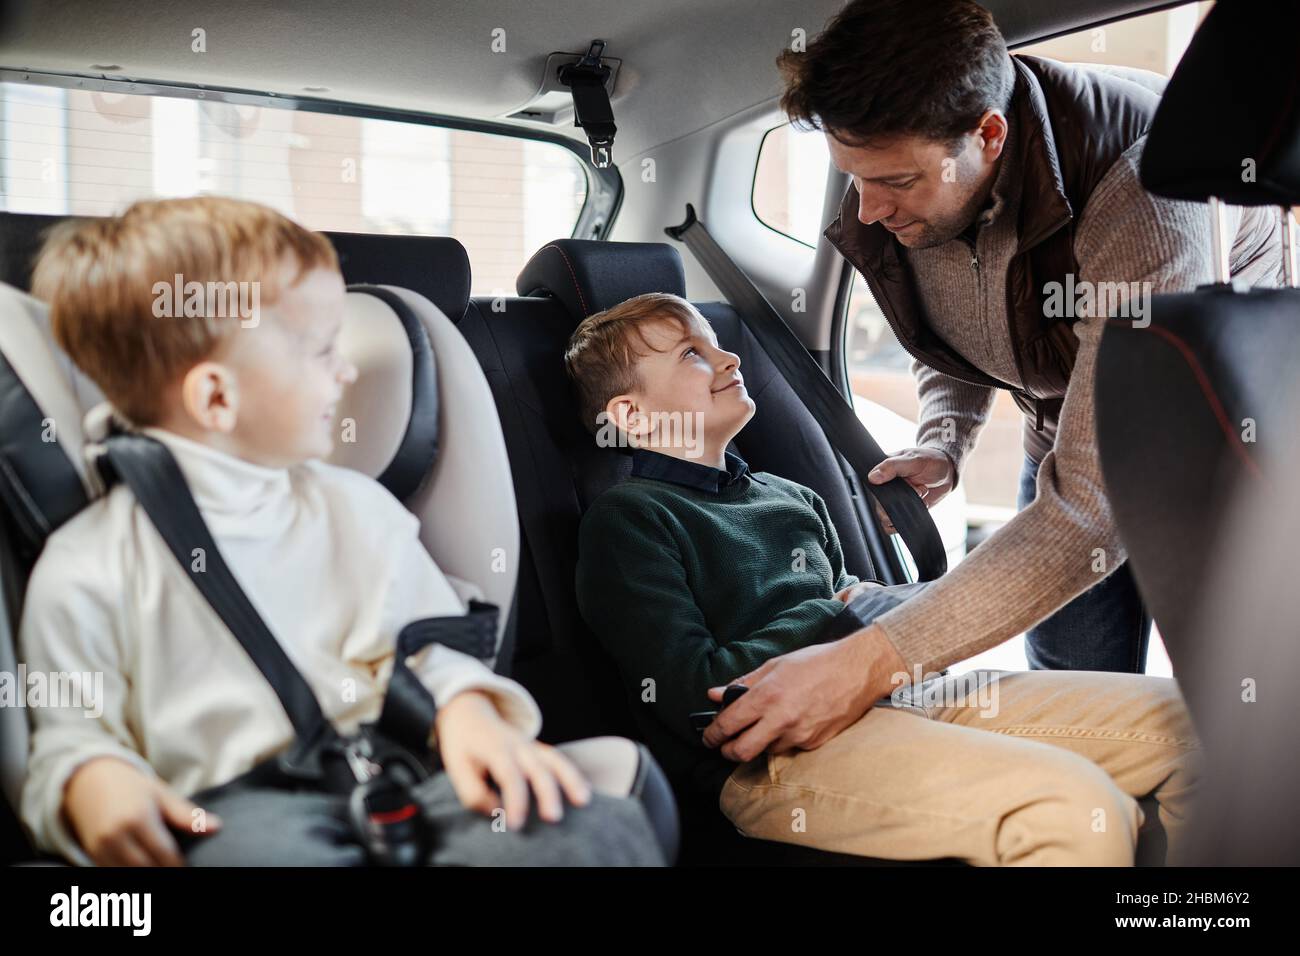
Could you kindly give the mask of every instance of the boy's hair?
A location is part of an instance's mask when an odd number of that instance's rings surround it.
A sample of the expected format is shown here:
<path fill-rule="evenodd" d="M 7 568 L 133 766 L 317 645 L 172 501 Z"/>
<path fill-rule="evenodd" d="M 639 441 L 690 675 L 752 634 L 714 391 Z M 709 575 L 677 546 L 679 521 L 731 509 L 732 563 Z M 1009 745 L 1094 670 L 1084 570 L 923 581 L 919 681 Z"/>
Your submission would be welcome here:
<path fill-rule="evenodd" d="M 899 135 L 916 135 L 953 144 L 976 125 L 986 109 L 1009 109 L 1015 75 L 1005 41 L 988 11 L 971 0 L 935 0 L 926 4 L 910 0 L 855 0 L 842 9 L 802 53 L 786 49 L 776 61 L 786 83 L 780 105 L 795 124 L 827 131 L 846 145 L 862 145 Z"/>
<path fill-rule="evenodd" d="M 694 306 L 679 296 L 668 293 L 645 293 L 584 319 L 572 335 L 565 354 L 566 369 L 576 388 L 580 413 L 584 426 L 594 434 L 600 429 L 599 417 L 612 397 L 638 389 L 641 385 L 636 372 L 637 361 L 647 353 L 636 348 L 634 340 L 646 349 L 653 350 L 645 338 L 643 330 L 648 323 L 665 320 L 676 321 L 684 330 L 702 319 Z"/>
<path fill-rule="evenodd" d="M 338 270 L 338 258 L 329 240 L 263 205 L 228 198 L 201 197 L 136 202 L 120 216 L 67 221 L 52 229 L 33 272 L 32 293 L 48 302 L 54 339 L 122 414 L 138 425 L 156 424 L 163 414 L 163 390 L 196 364 L 215 355 L 240 322 L 240 315 L 186 315 L 181 310 L 165 309 L 166 317 L 158 317 L 156 285 L 197 282 L 203 284 L 255 283 L 258 306 L 272 305 L 281 295 L 285 261 L 296 267 L 290 286 L 315 267 Z"/>

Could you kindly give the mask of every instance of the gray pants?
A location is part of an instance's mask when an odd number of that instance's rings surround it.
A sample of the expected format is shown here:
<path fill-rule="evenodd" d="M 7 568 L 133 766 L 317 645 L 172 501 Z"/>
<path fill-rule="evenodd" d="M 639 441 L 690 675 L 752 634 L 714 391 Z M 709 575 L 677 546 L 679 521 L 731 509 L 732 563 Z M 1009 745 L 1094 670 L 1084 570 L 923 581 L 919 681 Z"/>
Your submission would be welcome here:
<path fill-rule="evenodd" d="M 542 822 L 532 805 L 526 826 L 515 832 L 494 828 L 492 819 L 462 808 L 447 775 L 440 772 L 419 785 L 415 793 L 436 833 L 429 866 L 660 866 L 666 863 L 647 816 L 638 799 L 595 793 L 585 808 L 566 805 L 562 822 Z M 197 837 L 186 851 L 187 863 L 196 866 L 362 866 L 367 861 L 347 819 L 346 798 L 330 794 L 237 788 L 217 793 L 201 804 L 221 817 L 223 825 L 217 833 Z"/>

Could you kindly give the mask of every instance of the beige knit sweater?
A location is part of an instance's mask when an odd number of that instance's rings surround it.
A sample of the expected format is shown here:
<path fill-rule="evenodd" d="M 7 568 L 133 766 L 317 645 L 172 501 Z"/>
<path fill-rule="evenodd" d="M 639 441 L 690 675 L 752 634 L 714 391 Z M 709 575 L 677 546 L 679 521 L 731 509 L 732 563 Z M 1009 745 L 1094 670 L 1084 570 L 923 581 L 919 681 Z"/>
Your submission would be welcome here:
<path fill-rule="evenodd" d="M 911 670 L 935 671 L 988 649 L 1032 627 L 1115 570 L 1126 558 L 1104 490 L 1095 434 L 1094 377 L 1097 348 L 1105 316 L 1093 314 L 1074 325 L 1080 346 L 1061 414 L 1055 445 L 1040 464 L 1037 499 L 920 595 L 877 620 Z M 1145 137 L 1124 153 L 1096 188 L 1078 219 L 1074 251 L 1081 268 L 1075 282 L 1150 282 L 1152 293 L 1187 291 L 1212 280 L 1211 226 L 1207 205 L 1161 199 L 1144 191 L 1137 173 Z M 962 239 L 907 253 L 931 328 L 977 368 L 1019 387 L 1006 316 L 1005 277 L 1016 243 L 1015 212 L 1023 197 L 1014 148 L 1006 148 L 988 206 L 982 215 L 974 250 Z M 995 390 L 967 384 L 914 362 L 921 407 L 917 445 L 944 449 L 960 470 L 990 412 Z M 1229 226 L 1236 236 L 1232 257 L 1233 274 L 1256 286 L 1281 283 L 1280 229 L 1275 208 L 1229 209 Z M 944 441 L 944 419 L 952 419 L 947 431 L 954 441 Z"/>

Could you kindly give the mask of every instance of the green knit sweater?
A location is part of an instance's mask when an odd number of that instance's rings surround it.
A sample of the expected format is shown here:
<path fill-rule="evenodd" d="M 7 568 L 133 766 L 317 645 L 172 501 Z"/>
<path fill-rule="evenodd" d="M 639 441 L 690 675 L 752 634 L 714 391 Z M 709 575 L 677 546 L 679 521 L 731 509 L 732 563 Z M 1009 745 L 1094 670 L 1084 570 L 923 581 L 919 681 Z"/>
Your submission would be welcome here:
<path fill-rule="evenodd" d="M 845 572 L 838 538 L 821 497 L 805 487 L 770 474 L 744 477 L 716 494 L 654 479 L 632 477 L 605 492 L 592 505 L 581 523 L 576 595 L 584 618 L 617 663 L 638 724 L 650 748 L 675 782 L 717 790 L 735 765 L 704 745 L 688 719 L 689 712 L 716 709 L 705 692 L 751 671 L 769 659 L 810 644 L 844 607 L 833 595 L 858 580 Z"/>

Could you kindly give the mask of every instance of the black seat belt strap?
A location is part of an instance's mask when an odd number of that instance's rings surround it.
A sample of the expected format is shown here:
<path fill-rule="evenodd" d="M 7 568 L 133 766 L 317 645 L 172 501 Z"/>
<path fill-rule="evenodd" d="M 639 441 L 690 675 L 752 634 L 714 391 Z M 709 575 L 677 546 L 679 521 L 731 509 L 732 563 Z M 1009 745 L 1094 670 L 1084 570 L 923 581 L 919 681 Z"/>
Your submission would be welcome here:
<path fill-rule="evenodd" d="M 152 523 L 192 581 L 251 658 L 279 698 L 301 741 L 316 741 L 319 735 L 332 731 L 312 691 L 248 599 L 225 562 L 171 453 L 157 440 L 138 434 L 124 433 L 110 436 L 105 443 L 105 457 L 112 471 L 109 484 L 115 476 L 129 487 Z M 202 548 L 204 570 L 195 569 L 194 551 Z"/>
<path fill-rule="evenodd" d="M 680 225 L 665 229 L 669 236 L 685 243 L 818 423 L 833 447 L 848 461 L 862 483 L 879 502 L 912 555 L 922 582 L 941 576 L 947 569 L 946 553 L 938 529 L 920 497 L 904 479 L 896 478 L 882 485 L 869 484 L 867 474 L 887 457 L 852 408 L 773 306 L 713 238 L 688 203 L 686 220 Z"/>
<path fill-rule="evenodd" d="M 496 651 L 498 608 L 492 604 L 471 600 L 467 615 L 423 618 L 410 622 L 398 634 L 394 664 L 378 722 L 379 730 L 417 753 L 428 745 L 429 731 L 436 717 L 437 707 L 432 695 L 406 663 L 407 658 L 432 643 L 438 643 L 481 660 L 489 659 Z"/>
<path fill-rule="evenodd" d="M 311 751 L 316 744 L 339 736 L 321 710 L 313 692 L 242 590 L 225 562 L 169 449 L 146 435 L 119 432 L 106 440 L 107 484 L 122 480 L 131 490 L 179 563 L 273 688 L 295 728 L 302 754 Z M 468 614 L 417 619 L 404 626 L 398 636 L 394 664 L 377 726 L 381 732 L 418 754 L 426 750 L 438 707 L 431 694 L 406 663 L 407 658 L 435 641 L 480 660 L 496 654 L 498 610 L 494 604 L 470 600 Z M 204 571 L 194 568 L 194 549 L 203 549 Z"/>

